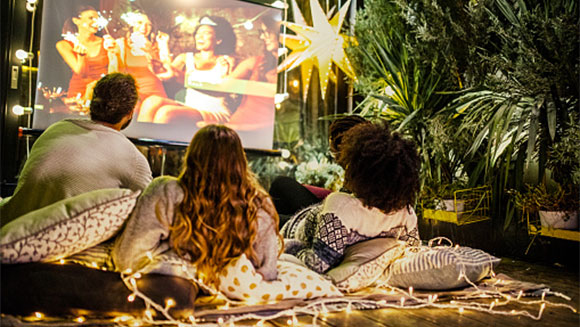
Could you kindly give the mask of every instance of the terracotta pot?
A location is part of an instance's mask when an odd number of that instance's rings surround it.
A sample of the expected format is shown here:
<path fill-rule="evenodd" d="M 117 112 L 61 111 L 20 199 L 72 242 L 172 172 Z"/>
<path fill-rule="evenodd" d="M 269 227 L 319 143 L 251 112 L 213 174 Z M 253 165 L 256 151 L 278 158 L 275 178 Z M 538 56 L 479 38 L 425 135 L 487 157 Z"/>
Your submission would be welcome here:
<path fill-rule="evenodd" d="M 542 227 L 549 227 L 557 229 L 564 229 L 571 230 L 578 229 L 578 211 L 572 211 L 568 212 L 562 211 L 539 211 L 540 220 Z"/>

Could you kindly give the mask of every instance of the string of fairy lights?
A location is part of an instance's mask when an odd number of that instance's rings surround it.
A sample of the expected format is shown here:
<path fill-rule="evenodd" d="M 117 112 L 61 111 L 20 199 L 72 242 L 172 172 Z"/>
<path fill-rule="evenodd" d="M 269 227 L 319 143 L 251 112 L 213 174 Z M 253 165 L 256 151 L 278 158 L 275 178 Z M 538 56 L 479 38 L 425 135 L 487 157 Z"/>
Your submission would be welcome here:
<path fill-rule="evenodd" d="M 267 314 L 261 313 L 228 314 L 228 308 L 244 305 L 253 305 L 259 303 L 231 300 L 218 290 L 205 284 L 189 267 L 182 265 L 182 269 L 187 275 L 188 279 L 216 299 L 226 303 L 218 308 L 223 311 L 223 316 L 214 321 L 207 321 L 202 317 L 196 317 L 195 312 L 183 319 L 175 318 L 170 311 L 178 304 L 170 297 L 163 303 L 157 303 L 137 288 L 137 280 L 143 276 L 143 271 L 132 272 L 128 271 L 120 274 L 122 281 L 131 293 L 127 298 L 130 303 L 140 298 L 146 306 L 141 316 L 121 315 L 114 318 L 112 322 L 132 326 L 154 325 L 159 326 L 169 325 L 182 327 L 191 326 L 232 326 L 252 320 L 255 326 L 262 326 L 268 321 L 286 317 L 288 326 L 318 326 L 317 321 L 326 319 L 330 313 L 350 313 L 354 310 L 373 309 L 406 309 L 433 308 L 452 310 L 462 314 L 466 311 L 476 311 L 496 315 L 529 317 L 534 320 L 540 320 L 546 307 L 558 307 L 568 309 L 577 314 L 577 309 L 568 304 L 547 301 L 545 296 L 555 296 L 570 302 L 570 297 L 547 289 L 542 290 L 540 299 L 526 299 L 536 294 L 520 290 L 515 294 L 511 292 L 501 292 L 501 287 L 505 282 L 500 279 L 494 279 L 491 290 L 482 288 L 467 277 L 464 264 L 460 262 L 461 271 L 459 277 L 464 279 L 474 291 L 449 301 L 440 299 L 436 292 L 429 294 L 417 292 L 411 287 L 404 289 L 391 286 L 385 283 L 378 283 L 375 287 L 376 292 L 388 296 L 389 300 L 362 299 L 348 296 L 337 298 L 321 298 L 311 301 L 304 305 Z M 46 316 L 40 312 L 36 312 L 30 317 L 24 317 L 25 321 L 48 321 Z M 35 14 L 36 0 L 27 0 L 27 10 Z M 276 5 L 284 9 L 284 20 L 287 19 L 287 2 L 276 1 Z M 83 323 L 87 321 L 86 317 L 78 316 L 72 319 L 71 323 Z M 299 322 L 298 316 L 312 316 L 311 323 Z M 525 310 L 508 309 L 508 306 L 515 304 L 531 309 Z M 99 24 L 105 28 L 109 20 L 100 15 Z M 91 267 L 107 270 L 94 262 Z M 286 83 L 287 75 L 284 75 L 284 93 L 286 94 Z M 28 106 L 31 106 L 31 90 L 29 90 Z M 29 50 L 26 57 L 30 66 L 31 59 Z M 56 263 L 65 264 L 68 260 L 62 259 Z M 284 25 L 283 40 L 285 40 L 286 26 Z M 432 249 L 434 239 L 427 246 Z M 243 26 L 247 28 L 249 23 L 244 21 Z M 492 269 L 491 277 L 497 277 Z M 415 251 L 419 249 L 410 248 L 409 251 Z M 29 49 L 32 49 L 32 38 Z M 460 249 L 455 244 L 454 249 Z M 259 17 L 254 17 L 251 22 Z"/>
<path fill-rule="evenodd" d="M 554 296 L 570 302 L 571 298 L 561 293 L 551 291 L 547 288 L 529 290 L 521 289 L 517 291 L 501 291 L 509 281 L 496 278 L 495 271 L 491 270 L 491 280 L 486 283 L 486 289 L 467 278 L 464 262 L 457 262 L 460 268 L 459 277 L 471 286 L 461 294 L 450 298 L 440 298 L 437 292 L 417 292 L 411 287 L 403 289 L 380 282 L 376 283 L 373 290 L 373 295 L 383 295 L 373 299 L 363 298 L 347 294 L 343 297 L 319 298 L 308 302 L 304 305 L 265 314 L 265 312 L 233 314 L 227 312 L 231 308 L 261 304 L 269 304 L 274 302 L 265 302 L 261 303 L 235 300 L 230 299 L 218 290 L 205 284 L 196 274 L 192 268 L 179 261 L 170 261 L 172 265 L 179 263 L 188 280 L 197 285 L 217 303 L 221 303 L 217 308 L 222 315 L 216 319 L 206 319 L 203 312 L 179 318 L 173 316 L 170 311 L 178 305 L 173 298 L 166 298 L 164 303 L 157 303 L 140 290 L 137 282 L 144 274 L 143 270 L 135 272 L 128 270 L 120 274 L 124 284 L 131 293 L 127 298 L 130 303 L 138 299 L 143 301 L 145 308 L 141 316 L 129 315 L 119 315 L 111 321 L 131 326 L 163 326 L 167 325 L 183 327 L 190 326 L 236 326 L 236 324 L 247 326 L 250 320 L 254 326 L 263 326 L 267 321 L 287 318 L 287 326 L 318 326 L 318 322 L 327 319 L 331 313 L 344 313 L 348 315 L 354 310 L 385 309 L 409 309 L 432 308 L 456 311 L 459 315 L 469 311 L 474 311 L 503 316 L 521 316 L 540 321 L 547 307 L 562 308 L 578 313 L 570 304 L 547 301 L 546 296 Z M 441 243 L 441 238 L 435 238 L 429 242 L 428 246 L 409 247 L 409 251 L 429 251 L 429 248 L 436 249 L 439 245 L 432 247 L 434 241 Z M 37 312 L 24 320 L 38 321 L 46 318 L 44 314 Z M 77 323 L 83 323 L 88 319 L 82 315 L 71 320 Z M 311 322 L 299 321 L 298 317 L 311 316 Z M 442 245 L 458 251 L 460 246 Z M 510 309 L 514 304 L 523 309 Z M 65 264 L 68 260 L 62 259 L 58 263 Z M 153 260 L 153 255 L 148 255 L 149 260 Z M 99 266 L 93 262 L 92 267 Z"/>

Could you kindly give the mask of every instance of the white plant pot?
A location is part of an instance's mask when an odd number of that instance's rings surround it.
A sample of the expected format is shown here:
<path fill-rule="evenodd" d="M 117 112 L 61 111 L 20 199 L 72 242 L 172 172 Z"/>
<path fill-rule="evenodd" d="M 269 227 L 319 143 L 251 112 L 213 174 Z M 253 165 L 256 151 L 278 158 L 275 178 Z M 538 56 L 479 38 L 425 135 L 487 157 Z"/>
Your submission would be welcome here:
<path fill-rule="evenodd" d="M 540 220 L 542 227 L 549 227 L 557 229 L 561 229 L 574 230 L 578 228 L 578 211 L 572 211 L 568 212 L 562 211 L 539 211 Z M 568 220 L 564 220 L 567 216 Z"/>
<path fill-rule="evenodd" d="M 455 204 L 453 199 L 449 199 L 445 200 L 441 200 L 441 206 L 443 211 L 449 211 L 453 212 L 457 211 L 457 213 L 462 213 L 464 210 L 464 201 L 459 200 L 456 202 L 457 208 L 455 208 Z"/>

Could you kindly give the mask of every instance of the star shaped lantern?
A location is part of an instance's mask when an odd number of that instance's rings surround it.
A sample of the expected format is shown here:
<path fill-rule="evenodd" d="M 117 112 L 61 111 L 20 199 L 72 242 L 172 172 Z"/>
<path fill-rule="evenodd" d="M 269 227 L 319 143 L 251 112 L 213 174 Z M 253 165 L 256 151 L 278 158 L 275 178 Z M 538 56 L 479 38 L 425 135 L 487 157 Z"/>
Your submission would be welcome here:
<path fill-rule="evenodd" d="M 322 98 L 324 99 L 329 80 L 332 76 L 332 63 L 336 64 L 348 77 L 355 79 L 353 70 L 344 50 L 352 37 L 340 33 L 350 1 L 348 0 L 338 12 L 329 20 L 317 0 L 310 0 L 311 13 L 314 26 L 308 26 L 294 0 L 293 1 L 294 22 L 282 22 L 297 35 L 283 35 L 282 43 L 292 51 L 279 66 L 279 71 L 293 69 L 301 65 L 302 83 L 304 87 L 304 99 L 306 98 L 313 67 L 318 66 Z"/>

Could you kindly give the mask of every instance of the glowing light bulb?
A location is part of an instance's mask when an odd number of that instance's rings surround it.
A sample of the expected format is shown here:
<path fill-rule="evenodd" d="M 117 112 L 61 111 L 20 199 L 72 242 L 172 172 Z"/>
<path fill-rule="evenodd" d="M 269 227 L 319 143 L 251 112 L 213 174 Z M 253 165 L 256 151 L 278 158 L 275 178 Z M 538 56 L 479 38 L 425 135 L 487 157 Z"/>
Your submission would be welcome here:
<path fill-rule="evenodd" d="M 280 104 L 281 103 L 287 99 L 288 99 L 289 95 L 288 93 L 277 93 L 279 94 L 275 94 L 274 99 L 275 97 L 275 102 L 276 104 Z"/>
<path fill-rule="evenodd" d="M 176 305 L 176 303 L 172 298 L 168 298 L 166 301 L 166 308 L 170 308 Z"/>
<path fill-rule="evenodd" d="M 79 323 L 82 323 L 86 321 L 86 318 L 82 316 L 80 316 L 74 319 L 74 320 Z"/>
<path fill-rule="evenodd" d="M 270 5 L 275 8 L 283 9 L 287 8 L 287 4 L 283 1 L 279 0 L 277 0 Z"/>
<path fill-rule="evenodd" d="M 129 295 L 127 299 L 129 302 L 133 302 L 135 299 L 135 294 L 130 294 L 132 295 Z"/>
<path fill-rule="evenodd" d="M 459 312 L 461 315 L 464 311 L 464 308 L 462 307 L 459 308 Z"/>
<path fill-rule="evenodd" d="M 23 61 L 28 58 L 28 52 L 24 50 L 20 49 L 18 49 L 15 53 L 16 58 L 22 61 Z"/>
<path fill-rule="evenodd" d="M 16 105 L 12 107 L 12 111 L 15 115 L 19 116 L 32 113 L 32 108 L 28 107 L 24 107 L 20 105 Z"/>
<path fill-rule="evenodd" d="M 253 29 L 254 25 L 253 25 L 252 21 L 248 20 L 249 21 L 246 21 L 243 25 L 246 30 L 250 30 Z"/>
<path fill-rule="evenodd" d="M 34 316 L 38 319 L 40 319 L 44 318 L 44 314 L 40 312 L 34 312 Z"/>
<path fill-rule="evenodd" d="M 126 322 L 132 319 L 132 317 L 131 316 L 123 315 L 125 316 L 120 316 L 114 319 L 113 321 L 116 322 Z"/>

